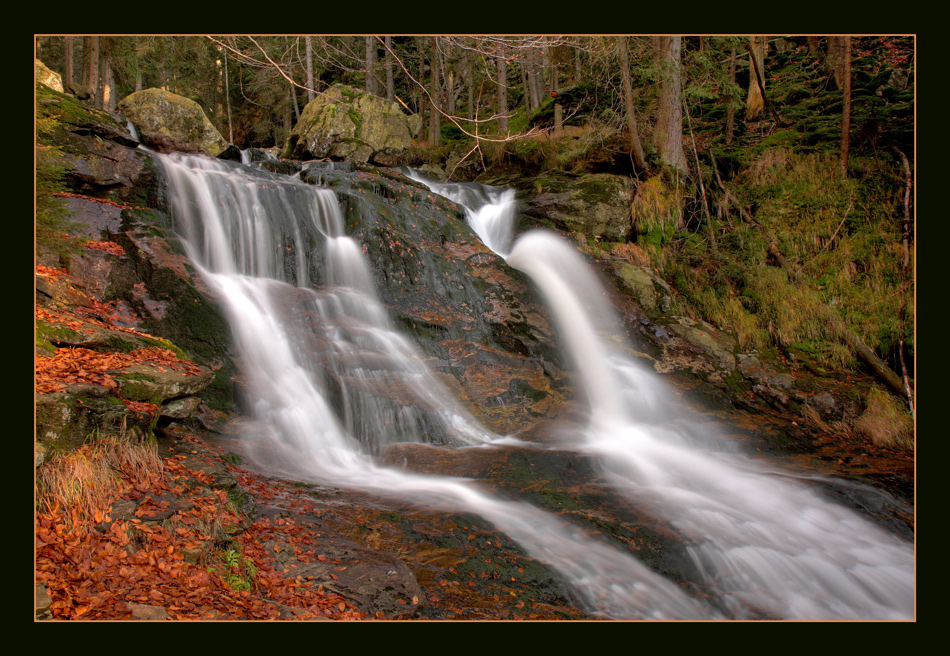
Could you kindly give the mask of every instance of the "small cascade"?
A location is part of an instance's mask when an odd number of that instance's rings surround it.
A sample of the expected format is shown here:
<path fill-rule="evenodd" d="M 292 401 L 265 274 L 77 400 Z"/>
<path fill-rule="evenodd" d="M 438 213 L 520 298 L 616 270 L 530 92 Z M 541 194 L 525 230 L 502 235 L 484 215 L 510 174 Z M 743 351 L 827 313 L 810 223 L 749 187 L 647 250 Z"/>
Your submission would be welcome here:
<path fill-rule="evenodd" d="M 474 231 L 488 248 L 503 257 L 507 255 L 512 246 L 512 239 L 517 206 L 514 190 L 494 187 L 472 183 L 441 183 L 426 177 L 417 170 L 405 167 L 403 171 L 408 177 L 427 186 L 430 190 L 455 202 L 465 209 L 467 222 Z"/>

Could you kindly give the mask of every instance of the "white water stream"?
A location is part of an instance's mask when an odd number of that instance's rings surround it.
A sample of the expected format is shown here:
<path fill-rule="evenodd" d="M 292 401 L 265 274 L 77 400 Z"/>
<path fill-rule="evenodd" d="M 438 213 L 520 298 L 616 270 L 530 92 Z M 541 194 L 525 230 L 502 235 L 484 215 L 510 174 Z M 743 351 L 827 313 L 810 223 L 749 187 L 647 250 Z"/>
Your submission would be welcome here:
<path fill-rule="evenodd" d="M 377 298 L 361 248 L 345 232 L 334 192 L 243 166 L 191 155 L 158 156 L 166 174 L 174 224 L 194 265 L 224 300 L 241 366 L 250 381 L 249 402 L 260 429 L 255 446 L 294 479 L 370 491 L 440 509 L 478 513 L 519 543 L 528 554 L 552 566 L 596 614 L 620 619 L 701 619 L 721 617 L 713 607 L 691 597 L 636 558 L 531 505 L 494 498 L 472 481 L 416 474 L 376 465 L 371 454 L 387 443 L 433 439 L 463 448 L 488 448 L 505 441 L 479 425 L 430 374 L 413 344 L 397 332 Z M 709 452 L 682 421 L 656 377 L 613 350 L 597 331 L 612 324 L 611 311 L 598 301 L 598 281 L 573 249 L 551 235 L 532 232 L 513 240 L 514 192 L 465 186 L 466 193 L 482 194 L 482 201 L 468 200 L 469 218 L 486 243 L 536 280 L 553 310 L 591 409 L 591 422 L 571 446 L 594 454 L 624 492 L 664 514 L 690 545 L 690 553 L 732 617 L 744 617 L 748 606 L 773 617 L 792 619 L 910 619 L 914 614 L 913 549 L 855 514 L 737 455 Z"/>

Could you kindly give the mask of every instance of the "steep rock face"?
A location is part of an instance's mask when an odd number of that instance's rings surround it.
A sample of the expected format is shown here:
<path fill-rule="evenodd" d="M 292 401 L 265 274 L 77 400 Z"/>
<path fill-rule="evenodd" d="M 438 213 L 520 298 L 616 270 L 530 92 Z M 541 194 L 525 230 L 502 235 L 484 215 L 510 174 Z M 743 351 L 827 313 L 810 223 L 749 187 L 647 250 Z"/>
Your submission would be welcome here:
<path fill-rule="evenodd" d="M 89 107 L 71 96 L 60 93 L 38 84 L 36 96 L 38 118 L 52 119 L 50 139 L 58 144 L 69 185 L 79 193 L 103 196 L 130 202 L 145 203 L 150 192 L 154 197 L 156 181 L 155 169 L 148 154 L 137 149 L 138 142 L 108 113 Z"/>
<path fill-rule="evenodd" d="M 417 115 L 406 116 L 397 104 L 348 86 L 338 84 L 333 86 L 306 106 L 290 136 L 284 155 L 296 159 L 330 159 L 358 162 L 371 162 L 384 165 L 394 164 L 400 153 L 410 146 L 421 126 L 421 120 Z"/>
<path fill-rule="evenodd" d="M 120 102 L 118 108 L 135 126 L 144 143 L 161 152 L 186 152 L 203 154 L 216 157 L 227 149 L 228 144 L 211 123 L 200 106 L 194 101 L 160 89 L 151 88 L 131 94 Z"/>

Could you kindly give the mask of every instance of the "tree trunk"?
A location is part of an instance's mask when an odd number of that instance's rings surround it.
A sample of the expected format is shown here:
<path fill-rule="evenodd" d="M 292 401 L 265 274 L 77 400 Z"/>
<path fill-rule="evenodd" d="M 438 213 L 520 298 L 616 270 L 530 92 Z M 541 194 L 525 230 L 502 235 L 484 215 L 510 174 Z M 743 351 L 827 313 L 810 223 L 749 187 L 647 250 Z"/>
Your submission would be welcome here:
<path fill-rule="evenodd" d="M 376 60 L 376 40 L 374 36 L 365 36 L 365 66 L 366 70 L 365 77 L 365 92 L 377 95 L 377 88 L 375 76 Z"/>
<path fill-rule="evenodd" d="M 820 54 L 821 50 L 820 44 L 818 36 L 808 36 L 807 39 L 809 50 L 812 54 Z"/>
<path fill-rule="evenodd" d="M 543 76 L 541 73 L 540 52 L 537 48 L 532 48 L 529 53 L 529 69 L 528 74 L 529 88 L 531 100 L 531 110 L 537 109 L 540 106 L 543 86 Z"/>
<path fill-rule="evenodd" d="M 630 136 L 631 151 L 635 164 L 639 169 L 646 170 L 647 166 L 645 155 L 640 139 L 635 113 L 631 81 L 627 41 L 625 35 L 618 38 L 621 64 L 621 72 L 624 94 L 625 109 L 628 129 Z"/>
<path fill-rule="evenodd" d="M 313 101 L 315 96 L 314 89 L 313 62 L 312 36 L 305 36 L 306 55 L 305 68 L 308 103 Z"/>
<path fill-rule="evenodd" d="M 439 62 L 437 37 L 432 37 L 430 42 L 431 50 L 430 62 L 431 82 L 430 94 L 431 96 L 431 104 L 429 121 L 428 144 L 432 147 L 436 147 L 440 142 L 440 117 L 441 95 L 441 83 L 439 77 Z"/>
<path fill-rule="evenodd" d="M 115 110 L 117 102 L 115 88 L 115 83 L 114 74 L 110 58 L 107 57 L 103 59 L 103 78 L 102 107 L 107 111 L 112 112 Z"/>
<path fill-rule="evenodd" d="M 843 39 L 842 57 L 843 83 L 843 103 L 841 127 L 840 165 L 843 177 L 847 177 L 848 173 L 849 148 L 850 144 L 851 104 L 851 37 L 846 35 Z"/>
<path fill-rule="evenodd" d="M 837 89 L 843 89 L 843 77 L 844 73 L 843 68 L 844 58 L 843 53 L 844 37 L 836 36 L 829 36 L 827 49 L 826 64 L 827 69 L 832 73 L 834 82 Z"/>
<path fill-rule="evenodd" d="M 725 141 L 726 145 L 731 145 L 734 139 L 735 121 L 735 105 L 732 98 L 727 98 L 727 112 L 725 132 Z M 731 50 L 730 58 L 729 77 L 729 85 L 735 85 L 736 77 L 736 66 L 737 50 L 734 45 Z"/>
<path fill-rule="evenodd" d="M 98 109 L 102 109 L 102 97 L 101 93 L 102 85 L 100 82 L 100 66 L 101 52 L 99 36 L 93 36 L 91 41 L 92 47 L 90 55 L 90 71 L 89 75 L 90 81 L 90 87 L 95 107 Z"/>
<path fill-rule="evenodd" d="M 394 101 L 394 89 L 393 66 L 393 58 L 391 53 L 392 45 L 392 36 L 385 36 L 384 41 L 386 49 L 385 64 L 386 86 L 386 98 L 390 101 Z"/>
<path fill-rule="evenodd" d="M 751 36 L 749 43 L 750 74 L 749 89 L 746 106 L 746 120 L 758 120 L 764 112 L 765 106 L 765 81 L 764 76 L 765 36 Z"/>
<path fill-rule="evenodd" d="M 73 37 L 66 36 L 65 39 L 65 73 L 64 88 L 68 90 L 69 86 L 74 82 L 74 67 L 73 44 Z"/>
<path fill-rule="evenodd" d="M 498 48 L 498 54 L 496 58 L 497 64 L 498 105 L 498 128 L 500 136 L 505 136 L 508 134 L 507 79 L 507 64 L 506 55 L 503 44 L 499 43 Z"/>
<path fill-rule="evenodd" d="M 654 134 L 654 144 L 662 163 L 687 173 L 688 168 L 682 142 L 682 110 L 680 69 L 681 37 L 677 36 L 659 36 L 660 58 L 662 65 L 662 74 L 657 124 Z"/>

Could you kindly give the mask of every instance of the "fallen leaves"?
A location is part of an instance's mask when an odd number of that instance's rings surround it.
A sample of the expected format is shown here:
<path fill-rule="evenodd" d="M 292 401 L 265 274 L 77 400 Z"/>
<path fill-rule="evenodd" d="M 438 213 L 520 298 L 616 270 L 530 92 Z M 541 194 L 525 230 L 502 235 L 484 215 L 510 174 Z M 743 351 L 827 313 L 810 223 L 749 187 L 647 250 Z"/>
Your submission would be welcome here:
<path fill-rule="evenodd" d="M 289 521 L 278 527 L 265 518 L 245 527 L 230 544 L 253 564 L 246 589 L 234 589 L 229 583 L 231 573 L 218 556 L 223 533 L 207 529 L 242 525 L 243 519 L 234 513 L 223 490 L 210 489 L 195 481 L 194 459 L 208 460 L 207 450 L 197 456 L 174 455 L 163 458 L 163 476 L 144 478 L 121 470 L 117 499 L 137 501 L 140 518 L 110 520 L 111 507 L 102 509 L 96 516 L 103 521 L 94 527 L 80 522 L 70 524 L 64 511 L 58 508 L 36 514 L 36 581 L 44 585 L 53 600 L 49 608 L 54 619 L 108 620 L 131 619 L 134 604 L 161 605 L 172 619 L 233 619 L 270 620 L 282 618 L 281 608 L 290 609 L 292 619 L 361 619 L 364 615 L 338 595 L 324 592 L 321 586 L 300 580 L 289 580 L 274 570 L 273 560 L 259 548 L 266 536 L 280 532 L 280 539 L 301 545 L 307 534 Z M 173 489 L 179 491 L 170 507 L 180 509 L 163 522 L 142 521 L 149 512 L 169 507 L 168 499 Z M 186 559 L 185 554 L 199 549 L 202 554 L 198 562 Z"/>
<path fill-rule="evenodd" d="M 35 358 L 36 386 L 37 393 L 48 393 L 60 391 L 72 384 L 84 384 L 101 385 L 113 391 L 119 386 L 108 373 L 138 364 L 161 365 L 187 375 L 195 375 L 201 372 L 201 368 L 193 363 L 179 358 L 171 350 L 152 347 L 138 349 L 128 353 L 114 352 L 101 352 L 79 347 L 64 347 L 58 349 L 51 357 L 39 356 Z M 131 409 L 143 410 L 146 404 L 136 402 L 124 401 Z"/>

